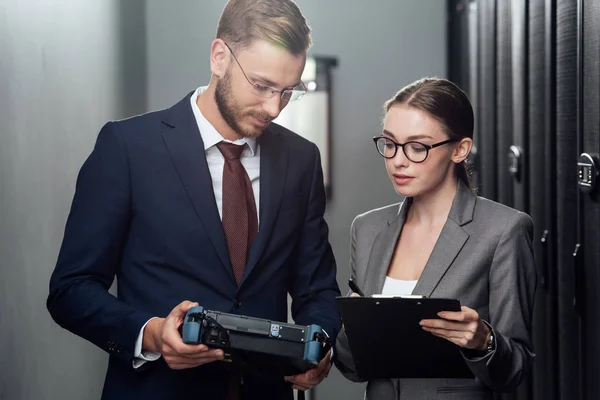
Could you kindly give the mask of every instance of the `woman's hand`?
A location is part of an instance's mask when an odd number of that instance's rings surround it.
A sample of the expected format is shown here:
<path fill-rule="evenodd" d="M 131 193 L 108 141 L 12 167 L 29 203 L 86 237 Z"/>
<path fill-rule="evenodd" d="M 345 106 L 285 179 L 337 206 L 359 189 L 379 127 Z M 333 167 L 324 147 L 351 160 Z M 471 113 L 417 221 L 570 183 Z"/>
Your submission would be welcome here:
<path fill-rule="evenodd" d="M 487 325 L 482 321 L 476 311 L 463 305 L 460 312 L 453 312 L 445 311 L 437 314 L 443 319 L 432 319 L 422 320 L 420 323 L 423 329 L 433 334 L 456 344 L 461 347 L 476 350 L 484 350 L 488 347 L 488 342 L 491 332 Z"/>

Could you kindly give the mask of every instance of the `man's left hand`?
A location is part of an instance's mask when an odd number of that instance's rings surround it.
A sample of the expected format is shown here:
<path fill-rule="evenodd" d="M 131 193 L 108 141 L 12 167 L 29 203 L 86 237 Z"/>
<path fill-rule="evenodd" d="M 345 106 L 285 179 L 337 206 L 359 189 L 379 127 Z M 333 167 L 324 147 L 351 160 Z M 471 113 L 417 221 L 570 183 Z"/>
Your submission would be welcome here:
<path fill-rule="evenodd" d="M 332 365 L 331 356 L 331 350 L 323 357 L 323 358 L 316 367 L 302 374 L 284 377 L 285 381 L 292 383 L 294 389 L 305 391 L 314 387 L 324 380 L 328 375 Z"/>

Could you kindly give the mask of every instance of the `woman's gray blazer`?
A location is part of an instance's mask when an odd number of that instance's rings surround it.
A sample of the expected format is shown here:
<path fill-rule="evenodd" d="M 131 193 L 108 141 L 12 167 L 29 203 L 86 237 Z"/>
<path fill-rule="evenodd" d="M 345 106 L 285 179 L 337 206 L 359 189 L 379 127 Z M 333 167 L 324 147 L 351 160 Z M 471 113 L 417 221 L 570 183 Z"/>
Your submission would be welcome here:
<path fill-rule="evenodd" d="M 492 391 L 512 391 L 522 382 L 531 369 L 534 356 L 530 335 L 531 322 L 536 283 L 536 273 L 533 256 L 532 243 L 533 223 L 528 215 L 495 202 L 473 195 L 466 185 L 459 183 L 449 215 L 413 293 L 433 297 L 458 298 L 462 304 L 476 310 L 482 319 L 492 325 L 495 341 L 495 350 L 482 358 L 470 358 L 463 354 L 476 379 L 381 379 L 368 382 L 365 398 L 369 400 L 415 399 L 492 399 Z M 397 240 L 403 225 L 410 200 L 401 203 L 370 211 L 355 218 L 351 228 L 350 275 L 366 295 L 381 293 Z M 345 332 L 341 331 L 336 341 L 335 364 L 345 377 L 354 381 L 361 381 L 354 370 L 354 363 Z M 406 343 L 396 345 L 411 345 Z"/>

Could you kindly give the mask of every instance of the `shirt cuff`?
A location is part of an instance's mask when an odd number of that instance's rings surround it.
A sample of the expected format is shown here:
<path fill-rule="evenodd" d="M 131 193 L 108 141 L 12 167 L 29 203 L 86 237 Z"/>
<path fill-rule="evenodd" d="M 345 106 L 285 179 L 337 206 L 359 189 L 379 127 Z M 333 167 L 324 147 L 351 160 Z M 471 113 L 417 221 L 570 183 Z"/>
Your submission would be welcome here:
<path fill-rule="evenodd" d="M 150 318 L 142 327 L 139 334 L 135 344 L 134 351 L 133 368 L 136 369 L 142 366 L 147 362 L 156 361 L 161 357 L 161 353 L 142 350 L 143 336 L 144 330 L 146 326 L 153 318 Z"/>

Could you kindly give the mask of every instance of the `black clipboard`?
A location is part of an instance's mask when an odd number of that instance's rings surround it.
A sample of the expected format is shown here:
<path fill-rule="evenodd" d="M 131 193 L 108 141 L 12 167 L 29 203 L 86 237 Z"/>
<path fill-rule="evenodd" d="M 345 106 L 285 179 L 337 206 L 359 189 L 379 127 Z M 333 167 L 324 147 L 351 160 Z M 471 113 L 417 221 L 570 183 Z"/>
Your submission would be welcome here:
<path fill-rule="evenodd" d="M 404 297 L 337 297 L 337 303 L 344 325 L 358 375 L 365 380 L 387 378 L 474 378 L 463 357 L 458 346 L 423 330 L 419 324 L 422 319 L 440 318 L 436 314 L 441 311 L 460 311 L 460 303 L 457 299 L 425 298 L 418 296 Z"/>

